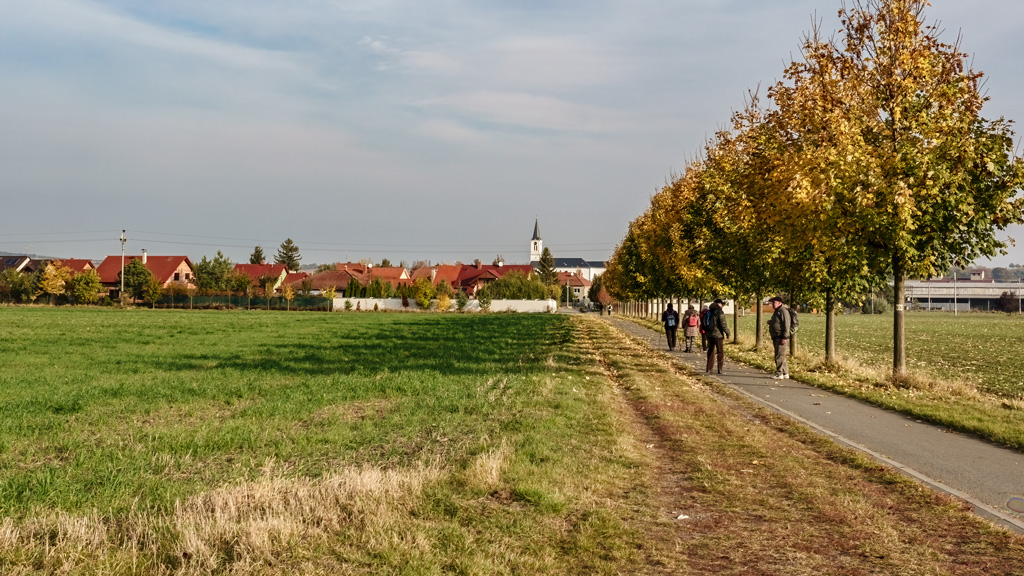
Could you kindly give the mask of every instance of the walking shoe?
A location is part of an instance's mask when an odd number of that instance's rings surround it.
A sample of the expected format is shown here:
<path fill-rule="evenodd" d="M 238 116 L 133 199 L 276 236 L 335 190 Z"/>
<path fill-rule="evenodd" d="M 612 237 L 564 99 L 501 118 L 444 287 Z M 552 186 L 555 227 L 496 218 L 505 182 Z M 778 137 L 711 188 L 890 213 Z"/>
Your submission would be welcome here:
<path fill-rule="evenodd" d="M 783 375 L 783 379 L 790 379 L 790 375 L 787 373 Z"/>
<path fill-rule="evenodd" d="M 774 380 L 779 380 L 787 378 L 788 377 L 784 374 L 777 373 L 773 375 L 770 377 Z"/>

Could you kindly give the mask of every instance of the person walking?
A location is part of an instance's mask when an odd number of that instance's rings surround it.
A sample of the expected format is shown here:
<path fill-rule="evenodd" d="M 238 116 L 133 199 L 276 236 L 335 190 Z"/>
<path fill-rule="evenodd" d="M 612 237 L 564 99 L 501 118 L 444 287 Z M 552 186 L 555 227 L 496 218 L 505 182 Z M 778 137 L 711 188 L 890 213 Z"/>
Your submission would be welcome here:
<path fill-rule="evenodd" d="M 701 350 L 706 351 L 708 342 L 707 327 L 709 326 L 710 318 L 710 312 L 708 306 L 703 306 L 699 315 L 698 321 L 699 325 L 699 332 L 701 336 L 702 343 L 701 344 Z"/>
<path fill-rule="evenodd" d="M 705 330 L 708 340 L 706 372 L 711 373 L 714 367 L 715 356 L 717 355 L 718 365 L 717 373 L 722 374 L 724 358 L 724 340 L 730 335 L 725 317 L 722 308 L 724 301 L 717 298 L 709 308 L 710 314 L 708 325 Z"/>
<path fill-rule="evenodd" d="M 682 325 L 684 329 L 685 348 L 684 352 L 688 353 L 692 353 L 696 337 L 700 334 L 699 321 L 699 316 L 693 306 L 689 305 L 682 319 Z"/>
<path fill-rule="evenodd" d="M 665 328 L 667 344 L 670 351 L 674 350 L 676 343 L 677 330 L 680 322 L 678 311 L 675 311 L 671 303 L 669 303 L 666 310 L 662 314 L 662 321 Z"/>
<path fill-rule="evenodd" d="M 772 378 L 777 380 L 789 378 L 788 358 L 789 339 L 792 335 L 791 317 L 788 308 L 780 296 L 774 296 L 770 301 L 774 311 L 768 322 L 769 334 L 773 343 L 775 357 L 776 371 Z"/>

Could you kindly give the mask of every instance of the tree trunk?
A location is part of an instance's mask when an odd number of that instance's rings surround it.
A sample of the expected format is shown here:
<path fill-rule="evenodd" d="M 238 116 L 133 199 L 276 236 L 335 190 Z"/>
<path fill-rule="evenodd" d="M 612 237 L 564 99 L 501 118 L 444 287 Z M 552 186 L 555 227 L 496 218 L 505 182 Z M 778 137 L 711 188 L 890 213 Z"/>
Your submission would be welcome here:
<path fill-rule="evenodd" d="M 739 307 L 739 301 L 740 299 L 739 294 L 735 294 L 734 297 L 733 329 L 733 337 L 732 344 L 738 344 L 738 329 Z"/>
<path fill-rule="evenodd" d="M 831 287 L 826 290 L 825 317 L 825 358 L 827 363 L 832 364 L 836 363 L 835 344 L 835 295 Z"/>
<path fill-rule="evenodd" d="M 797 349 L 797 341 L 798 339 L 796 334 L 791 334 L 789 338 L 789 357 L 795 357 Z M 789 297 L 790 295 L 790 306 L 796 311 L 796 301 L 795 292 L 791 291 Z"/>
<path fill-rule="evenodd" d="M 756 306 L 756 319 L 755 326 L 756 324 L 755 337 L 755 347 L 759 349 L 763 345 L 762 305 L 761 303 L 763 299 L 761 295 L 757 295 L 755 298 Z"/>
<path fill-rule="evenodd" d="M 893 259 L 894 285 L 894 313 L 893 346 L 893 377 L 904 377 L 906 373 L 905 343 L 906 345 L 904 302 L 905 304 L 905 278 L 903 266 L 896 255 Z"/>

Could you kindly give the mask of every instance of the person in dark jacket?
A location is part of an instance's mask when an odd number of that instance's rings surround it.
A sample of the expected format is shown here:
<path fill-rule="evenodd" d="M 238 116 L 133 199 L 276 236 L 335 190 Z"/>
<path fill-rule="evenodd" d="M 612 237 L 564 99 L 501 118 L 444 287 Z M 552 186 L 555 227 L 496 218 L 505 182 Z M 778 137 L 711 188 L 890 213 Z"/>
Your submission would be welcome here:
<path fill-rule="evenodd" d="M 673 351 L 676 344 L 676 336 L 680 320 L 678 311 L 675 311 L 671 303 L 669 303 L 666 310 L 662 314 L 662 321 L 665 328 L 667 344 L 668 344 L 669 351 Z"/>
<path fill-rule="evenodd" d="M 772 340 L 775 354 L 776 372 L 771 378 L 775 379 L 788 379 L 789 375 L 787 355 L 788 357 L 789 339 L 792 335 L 791 318 L 788 308 L 781 297 L 775 296 L 770 301 L 775 311 L 768 322 L 769 334 Z"/>
<path fill-rule="evenodd" d="M 714 303 L 710 306 L 710 317 L 708 325 L 705 331 L 708 339 L 707 359 L 706 372 L 711 373 L 714 366 L 715 357 L 717 354 L 718 364 L 717 374 L 721 374 L 724 360 L 724 341 L 730 334 L 722 308 L 724 301 L 720 299 L 716 299 Z"/>

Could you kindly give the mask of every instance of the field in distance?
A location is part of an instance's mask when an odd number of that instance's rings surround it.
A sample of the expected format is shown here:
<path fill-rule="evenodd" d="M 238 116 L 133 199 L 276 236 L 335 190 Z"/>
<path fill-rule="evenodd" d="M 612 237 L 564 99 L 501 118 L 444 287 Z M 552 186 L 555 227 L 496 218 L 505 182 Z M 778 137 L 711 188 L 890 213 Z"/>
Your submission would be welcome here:
<path fill-rule="evenodd" d="M 22 308 L 0 309 L 0 573 L 366 573 L 567 574 L 664 573 L 805 574 L 838 573 L 1007 573 L 1024 562 L 1023 539 L 989 526 L 956 501 L 938 496 L 812 434 L 689 378 L 594 317 L 548 315 L 362 314 Z"/>

